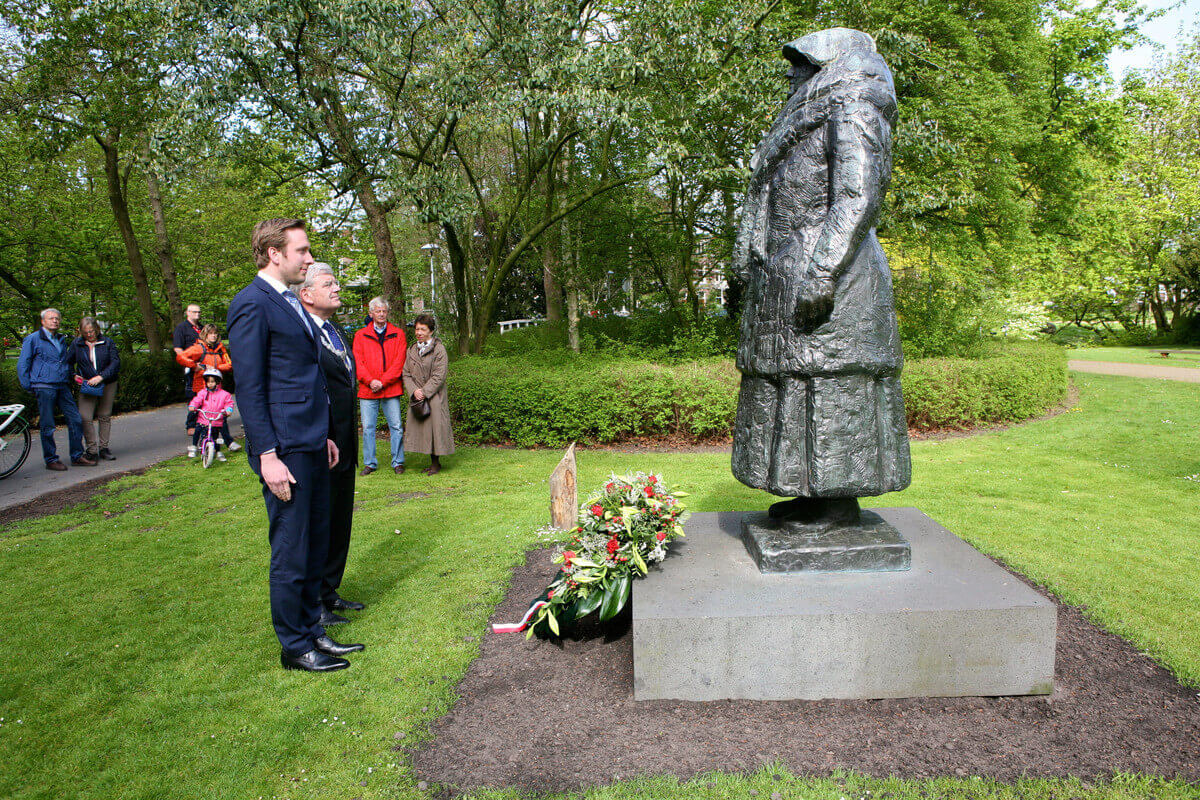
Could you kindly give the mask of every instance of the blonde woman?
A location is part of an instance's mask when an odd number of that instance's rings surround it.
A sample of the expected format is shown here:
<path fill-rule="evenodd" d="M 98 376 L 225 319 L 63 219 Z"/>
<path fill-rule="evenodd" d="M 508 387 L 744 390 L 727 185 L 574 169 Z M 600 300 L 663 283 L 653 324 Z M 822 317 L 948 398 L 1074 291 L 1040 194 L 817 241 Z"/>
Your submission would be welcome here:
<path fill-rule="evenodd" d="M 67 358 L 80 386 L 79 407 L 86 446 L 85 456 L 90 459 L 116 460 L 110 449 L 111 419 L 120 365 L 118 350 L 112 339 L 103 335 L 96 320 L 85 316 L 79 324 L 79 335 L 71 344 Z M 97 437 L 97 422 L 100 433 Z"/>

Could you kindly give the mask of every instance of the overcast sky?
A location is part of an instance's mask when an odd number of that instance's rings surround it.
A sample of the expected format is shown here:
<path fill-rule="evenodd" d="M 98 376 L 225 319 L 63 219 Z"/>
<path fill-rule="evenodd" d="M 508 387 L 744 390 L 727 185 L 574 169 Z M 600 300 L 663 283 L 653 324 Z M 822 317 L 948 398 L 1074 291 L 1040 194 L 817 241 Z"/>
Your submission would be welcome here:
<path fill-rule="evenodd" d="M 1156 43 L 1163 46 L 1168 52 L 1174 52 L 1181 35 L 1193 31 L 1200 22 L 1200 0 L 1184 0 L 1178 3 L 1165 2 L 1164 0 L 1148 0 L 1145 4 L 1152 10 L 1164 9 L 1172 5 L 1176 7 L 1142 27 L 1142 33 Z M 1163 51 L 1148 45 L 1125 51 L 1116 51 L 1110 57 L 1110 68 L 1118 82 L 1127 70 L 1149 67 L 1157 56 Z"/>

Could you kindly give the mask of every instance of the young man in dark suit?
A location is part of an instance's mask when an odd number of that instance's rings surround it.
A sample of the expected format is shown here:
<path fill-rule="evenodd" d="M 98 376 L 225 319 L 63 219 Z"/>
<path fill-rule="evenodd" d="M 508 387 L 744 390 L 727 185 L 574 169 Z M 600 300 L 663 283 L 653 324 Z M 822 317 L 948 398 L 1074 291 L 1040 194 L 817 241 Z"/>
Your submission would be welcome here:
<path fill-rule="evenodd" d="M 325 379 L 319 364 L 319 343 L 311 319 L 287 285 L 302 281 L 313 260 L 303 220 L 273 219 L 258 223 L 252 235 L 252 248 L 260 272 L 230 303 L 227 321 L 239 409 L 246 431 L 249 464 L 261 480 L 268 516 L 271 551 L 270 590 L 272 621 L 281 645 L 281 663 L 285 668 L 321 672 L 346 668 L 350 663 L 341 657 L 364 646 L 340 644 L 328 637 L 320 623 L 320 592 L 329 542 L 330 469 L 338 463 L 338 448 L 330 436 L 331 415 Z"/>
<path fill-rule="evenodd" d="M 331 469 L 330 516 L 330 542 L 322 586 L 323 626 L 349 621 L 336 612 L 363 610 L 364 604 L 340 597 L 338 591 L 345 569 L 351 536 L 358 443 L 356 416 L 357 406 L 356 373 L 350 338 L 334 318 L 334 313 L 342 304 L 333 270 L 328 264 L 316 263 L 309 268 L 303 283 L 293 287 L 320 334 L 320 364 L 326 379 L 332 414 L 331 437 L 340 451 L 338 464 Z"/>

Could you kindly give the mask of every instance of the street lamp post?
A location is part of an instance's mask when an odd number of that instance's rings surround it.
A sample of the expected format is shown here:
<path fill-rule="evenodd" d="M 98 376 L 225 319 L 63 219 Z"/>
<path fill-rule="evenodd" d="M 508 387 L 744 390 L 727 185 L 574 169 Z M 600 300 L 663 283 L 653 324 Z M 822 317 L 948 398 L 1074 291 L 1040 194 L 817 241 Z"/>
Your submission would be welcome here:
<path fill-rule="evenodd" d="M 430 281 L 431 301 L 431 311 L 436 311 L 436 305 L 435 273 L 434 268 L 434 251 L 441 248 L 437 243 L 430 243 L 421 245 L 421 249 L 427 251 L 429 255 Z"/>

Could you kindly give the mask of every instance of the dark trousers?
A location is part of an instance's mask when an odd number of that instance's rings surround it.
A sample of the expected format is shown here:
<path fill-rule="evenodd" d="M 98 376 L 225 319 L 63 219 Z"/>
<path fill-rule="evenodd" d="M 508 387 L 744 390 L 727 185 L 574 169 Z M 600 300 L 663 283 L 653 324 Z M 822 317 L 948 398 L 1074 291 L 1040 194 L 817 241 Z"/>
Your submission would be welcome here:
<path fill-rule="evenodd" d="M 292 498 L 286 502 L 280 500 L 262 483 L 268 517 L 271 552 L 269 587 L 272 621 L 283 651 L 293 657 L 315 649 L 314 639 L 325 634 L 320 624 L 321 602 L 320 593 L 329 545 L 330 475 L 326 452 L 322 450 L 315 452 L 289 453 L 280 457 L 297 481 L 291 486 Z M 261 476 L 261 461 L 256 455 L 248 458 L 252 469 Z"/>
<path fill-rule="evenodd" d="M 55 386 L 39 386 L 34 388 L 38 404 L 40 436 L 44 459 L 47 464 L 59 460 L 54 439 L 55 427 L 54 415 L 56 406 L 63 411 L 67 426 L 70 457 L 75 460 L 84 454 L 82 418 L 73 395 L 69 387 L 64 384 Z"/>
<path fill-rule="evenodd" d="M 192 445 L 198 447 L 203 439 L 207 438 L 209 426 L 206 423 L 198 421 L 195 427 L 192 439 Z M 220 452 L 220 443 L 221 429 L 213 430 L 213 439 L 216 452 Z"/>
<path fill-rule="evenodd" d="M 322 586 L 322 601 L 327 607 L 338 597 L 337 590 L 341 583 L 347 561 L 351 532 L 354 501 L 354 492 L 356 472 L 352 464 L 350 469 L 339 470 L 331 472 L 330 510 L 330 535 L 329 546 Z"/>
<path fill-rule="evenodd" d="M 193 430 L 196 425 L 196 421 L 198 417 L 198 411 L 194 409 L 188 408 L 184 427 L 188 430 Z M 188 386 L 185 390 L 185 399 L 189 404 L 195 398 L 196 392 L 191 391 L 190 384 L 191 386 L 190 370 L 187 374 Z"/>

